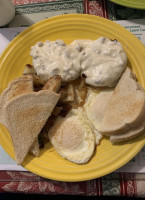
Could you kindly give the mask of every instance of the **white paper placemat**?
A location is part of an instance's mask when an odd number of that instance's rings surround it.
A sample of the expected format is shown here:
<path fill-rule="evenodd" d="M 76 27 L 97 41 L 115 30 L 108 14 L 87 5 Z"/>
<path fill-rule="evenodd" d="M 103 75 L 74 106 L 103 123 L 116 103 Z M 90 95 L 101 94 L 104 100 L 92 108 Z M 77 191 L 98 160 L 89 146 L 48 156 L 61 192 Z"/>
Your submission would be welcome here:
<path fill-rule="evenodd" d="M 115 21 L 118 23 L 123 26 L 135 35 L 136 35 L 141 42 L 145 45 L 145 19 L 138 19 L 136 20 L 132 20 L 128 21 L 124 20 L 120 21 Z M 145 147 L 138 153 L 139 154 L 135 157 L 129 162 L 121 168 L 116 171 L 119 172 L 130 172 L 145 173 Z M 27 28 L 25 27 L 20 27 L 15 28 L 0 28 L 0 53 L 5 49 L 11 40 L 15 37 L 22 31 Z M 17 166 L 15 162 L 16 161 L 13 161 L 3 149 L 0 145 L 0 170 L 8 170 L 25 171 L 25 169 L 20 166 Z"/>

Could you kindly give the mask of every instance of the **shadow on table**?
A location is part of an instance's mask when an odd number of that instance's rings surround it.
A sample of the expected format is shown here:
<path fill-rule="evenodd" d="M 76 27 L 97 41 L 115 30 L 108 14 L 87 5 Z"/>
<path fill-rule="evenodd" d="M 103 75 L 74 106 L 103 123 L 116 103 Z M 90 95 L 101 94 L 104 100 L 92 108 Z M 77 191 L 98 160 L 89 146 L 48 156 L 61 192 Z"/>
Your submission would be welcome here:
<path fill-rule="evenodd" d="M 101 200 L 122 200 L 120 199 L 124 200 L 141 199 L 143 198 L 130 197 L 126 197 L 112 196 L 81 196 L 73 195 L 75 196 L 71 195 L 44 195 L 34 194 L 36 195 L 32 194 L 19 194 L 3 193 L 1 194 L 0 195 L 0 200 L 18 200 L 16 199 L 23 200 L 49 200 L 47 199 L 64 200 L 68 199 L 70 200 L 75 199 L 75 200 L 79 199 L 84 200 L 82 199 Z"/>

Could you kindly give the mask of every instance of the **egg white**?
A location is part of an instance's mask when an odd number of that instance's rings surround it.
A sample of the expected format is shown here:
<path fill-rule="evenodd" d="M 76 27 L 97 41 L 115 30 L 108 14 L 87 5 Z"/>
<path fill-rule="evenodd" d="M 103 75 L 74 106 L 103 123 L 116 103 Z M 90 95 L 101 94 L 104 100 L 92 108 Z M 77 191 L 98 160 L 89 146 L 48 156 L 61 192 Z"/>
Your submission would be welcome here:
<path fill-rule="evenodd" d="M 93 154 L 95 147 L 95 138 L 91 128 L 88 122 L 83 116 L 83 108 L 79 108 L 77 109 L 72 109 L 68 114 L 66 117 L 58 117 L 54 125 L 50 130 L 48 134 L 49 139 L 51 143 L 57 152 L 64 158 L 75 163 L 80 164 L 86 163 L 89 161 Z"/>

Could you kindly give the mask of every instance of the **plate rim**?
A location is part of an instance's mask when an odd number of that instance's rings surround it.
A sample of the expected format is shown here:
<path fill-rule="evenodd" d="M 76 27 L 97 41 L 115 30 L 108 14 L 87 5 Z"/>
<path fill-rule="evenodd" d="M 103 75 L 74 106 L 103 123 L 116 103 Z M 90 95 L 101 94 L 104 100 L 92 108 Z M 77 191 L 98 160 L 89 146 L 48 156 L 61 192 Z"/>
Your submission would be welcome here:
<path fill-rule="evenodd" d="M 132 0 L 131 1 L 131 2 L 126 1 L 128 0 L 110 0 L 110 1 L 119 5 L 124 6 L 130 8 L 139 9 L 144 10 L 145 8 L 145 4 L 142 2 L 137 2 L 139 1 L 136 2 Z"/>

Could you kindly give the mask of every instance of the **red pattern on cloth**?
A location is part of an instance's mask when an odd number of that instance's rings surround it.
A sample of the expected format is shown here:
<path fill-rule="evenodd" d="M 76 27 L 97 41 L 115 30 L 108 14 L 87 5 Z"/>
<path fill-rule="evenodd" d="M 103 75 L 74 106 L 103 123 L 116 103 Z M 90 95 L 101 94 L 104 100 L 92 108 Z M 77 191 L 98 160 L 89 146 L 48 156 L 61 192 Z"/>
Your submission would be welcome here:
<path fill-rule="evenodd" d="M 98 195 L 102 196 L 103 194 L 102 181 L 102 180 L 103 179 L 99 178 L 99 182 L 100 190 L 99 188 L 100 194 Z"/>
<path fill-rule="evenodd" d="M 96 179 L 96 184 L 97 182 L 96 187 L 98 196 L 100 196 L 100 192 L 99 183 L 99 179 Z"/>
<path fill-rule="evenodd" d="M 95 15 L 109 19 L 108 15 L 107 4 L 107 0 L 93 0 L 95 1 L 84 0 L 84 13 L 87 14 Z M 59 0 L 12 0 L 12 1 L 15 6 L 18 5 L 30 4 L 35 3 L 49 2 L 52 1 L 61 1 Z"/>
<path fill-rule="evenodd" d="M 58 1 L 56 0 L 12 0 L 13 4 L 16 5 L 30 4 L 33 3 L 39 3 L 53 1 Z"/>
<path fill-rule="evenodd" d="M 106 184 L 109 180 L 110 182 L 110 177 L 107 176 L 87 181 L 77 182 L 63 182 L 46 179 L 31 173 L 32 172 L 23 172 L 1 171 L 0 174 L 0 193 L 9 192 L 16 193 L 43 194 L 51 194 L 49 195 L 56 194 L 78 195 L 97 196 L 103 196 L 103 194 L 106 194 L 106 191 L 103 191 L 102 186 L 105 180 Z M 131 173 L 117 173 L 120 175 L 115 178 L 119 183 L 120 181 L 120 186 L 118 194 L 114 193 L 119 196 L 119 195 L 124 196 L 133 197 L 137 197 L 137 180 L 135 174 Z"/>
<path fill-rule="evenodd" d="M 8 172 L 2 171 L 0 173 L 0 193 L 5 192 L 22 193 L 45 194 L 68 194 L 72 195 L 74 194 L 81 195 L 85 195 L 87 192 L 87 182 L 79 182 L 75 183 L 73 182 L 69 182 L 69 183 L 51 180 L 43 178 L 39 176 L 33 174 L 29 172 L 16 172 L 6 171 Z"/>
<path fill-rule="evenodd" d="M 85 13 L 93 15 L 95 15 L 109 19 L 108 18 L 108 12 L 106 7 L 107 3 L 106 0 L 96 0 L 92 1 L 86 0 L 84 1 L 84 5 Z"/>
<path fill-rule="evenodd" d="M 120 186 L 121 196 L 124 196 L 133 197 L 137 196 L 137 187 L 135 179 L 135 177 L 136 179 L 135 174 L 129 173 L 120 173 Z"/>

